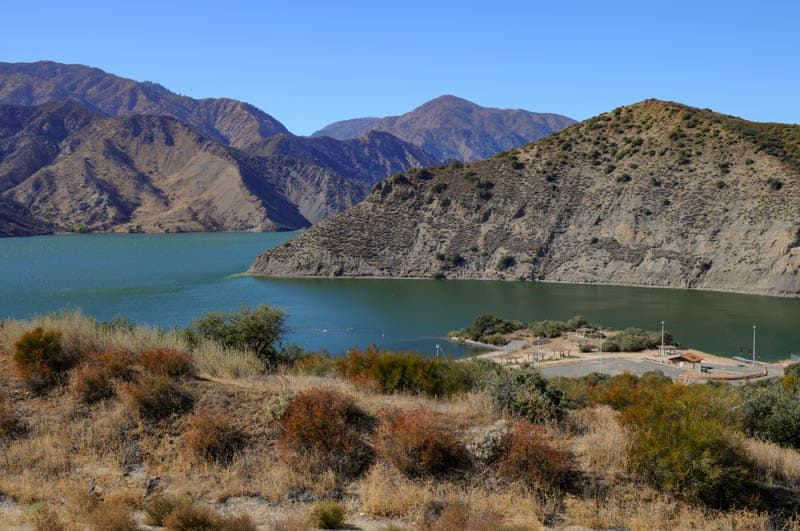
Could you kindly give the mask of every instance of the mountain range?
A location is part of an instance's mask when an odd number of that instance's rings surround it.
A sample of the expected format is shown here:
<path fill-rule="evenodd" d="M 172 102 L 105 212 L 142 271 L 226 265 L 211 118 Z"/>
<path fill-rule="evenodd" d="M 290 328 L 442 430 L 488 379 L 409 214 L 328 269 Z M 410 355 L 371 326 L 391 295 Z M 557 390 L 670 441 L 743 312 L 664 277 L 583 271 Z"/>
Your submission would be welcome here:
<path fill-rule="evenodd" d="M 66 65 L 47 61 L 34 63 L 0 63 L 0 235 L 22 235 L 76 230 L 105 231 L 289 230 L 306 227 L 359 203 L 374 183 L 396 173 L 441 162 L 443 150 L 427 142 L 428 149 L 380 130 L 365 130 L 348 139 L 294 136 L 278 120 L 247 103 L 229 99 L 195 99 L 173 93 L 157 83 L 132 81 L 84 65 Z M 484 123 L 476 120 L 473 134 L 481 136 Z"/>
<path fill-rule="evenodd" d="M 447 95 L 434 99 L 403 115 L 380 118 L 360 118 L 333 123 L 314 133 L 312 137 L 326 136 L 342 140 L 358 137 L 369 131 L 384 131 L 420 147 L 441 162 L 447 162 L 451 160 L 472 161 L 487 158 L 499 152 L 523 145 L 560 130 L 574 123 L 573 119 L 561 115 L 545 113 L 535 113 L 518 109 L 500 109 L 483 107 L 458 97 Z"/>
<path fill-rule="evenodd" d="M 710 289 L 787 296 L 800 296 L 800 126 L 758 123 L 669 102 L 649 100 L 596 116 L 526 146 L 471 164 L 456 163 L 423 170 L 413 169 L 378 183 L 363 203 L 321 223 L 292 240 L 261 255 L 250 268 L 250 274 L 293 277 L 314 276 L 509 279 Z"/>

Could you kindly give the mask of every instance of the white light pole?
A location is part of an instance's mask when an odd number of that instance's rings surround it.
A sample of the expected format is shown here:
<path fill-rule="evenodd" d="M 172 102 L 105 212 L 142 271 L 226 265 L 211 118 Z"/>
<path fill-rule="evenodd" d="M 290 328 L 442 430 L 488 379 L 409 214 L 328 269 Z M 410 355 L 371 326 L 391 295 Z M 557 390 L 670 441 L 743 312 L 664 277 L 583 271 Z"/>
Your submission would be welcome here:
<path fill-rule="evenodd" d="M 752 364 L 755 365 L 756 355 L 756 325 L 753 325 L 753 337 L 752 358 Z"/>
<path fill-rule="evenodd" d="M 664 329 L 664 322 L 662 319 L 661 324 L 661 357 L 661 362 L 664 363 L 664 355 L 665 344 L 664 336 L 665 338 Z"/>

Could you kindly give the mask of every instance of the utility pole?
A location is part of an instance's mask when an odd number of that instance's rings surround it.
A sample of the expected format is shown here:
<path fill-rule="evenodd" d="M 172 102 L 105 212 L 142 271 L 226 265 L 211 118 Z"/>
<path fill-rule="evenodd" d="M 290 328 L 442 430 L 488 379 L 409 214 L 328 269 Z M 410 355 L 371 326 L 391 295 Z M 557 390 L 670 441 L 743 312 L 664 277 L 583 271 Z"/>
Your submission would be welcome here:
<path fill-rule="evenodd" d="M 756 357 L 756 325 L 753 325 L 753 337 L 752 358 L 752 364 L 755 365 Z"/>
<path fill-rule="evenodd" d="M 662 319 L 661 324 L 661 362 L 664 363 L 665 345 L 664 321 Z"/>

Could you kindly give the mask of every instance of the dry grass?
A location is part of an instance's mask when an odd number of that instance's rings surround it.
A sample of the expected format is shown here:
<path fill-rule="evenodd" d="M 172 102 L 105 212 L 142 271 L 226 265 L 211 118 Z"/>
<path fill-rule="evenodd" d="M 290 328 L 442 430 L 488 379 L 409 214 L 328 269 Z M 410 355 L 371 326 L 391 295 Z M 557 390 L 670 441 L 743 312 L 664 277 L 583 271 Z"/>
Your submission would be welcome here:
<path fill-rule="evenodd" d="M 773 443 L 749 438 L 744 438 L 743 447 L 746 453 L 755 464 L 761 480 L 768 483 L 780 484 L 788 488 L 800 488 L 800 451 L 781 447 Z"/>
<path fill-rule="evenodd" d="M 545 521 L 554 527 L 577 525 L 593 528 L 619 526 L 634 529 L 752 529 L 773 526 L 763 514 L 748 512 L 705 512 L 631 483 L 626 473 L 626 435 L 613 410 L 601 406 L 571 413 L 563 424 L 548 426 L 546 431 L 571 449 L 577 468 L 591 486 L 569 496 L 537 493 L 522 485 L 497 482 L 489 471 L 477 467 L 461 478 L 408 480 L 381 456 L 362 478 L 349 481 L 328 470 L 305 475 L 280 460 L 275 446 L 283 428 L 266 412 L 268 404 L 310 389 L 327 388 L 342 392 L 371 415 L 390 406 L 410 412 L 423 407 L 441 414 L 455 431 L 490 425 L 500 420 L 488 396 L 480 391 L 442 400 L 404 394 L 384 395 L 337 378 L 290 374 L 265 375 L 249 354 L 226 351 L 207 343 L 192 352 L 201 378 L 186 378 L 179 383 L 196 398 L 195 410 L 224 411 L 249 442 L 228 461 L 210 462 L 196 458 L 184 443 L 190 416 L 175 416 L 167 422 L 144 422 L 133 414 L 124 392 L 87 406 L 64 385 L 41 397 L 29 392 L 10 363 L 14 340 L 35 325 L 62 331 L 67 348 L 90 352 L 123 352 L 130 356 L 155 348 L 188 349 L 179 334 L 144 328 L 132 331 L 98 326 L 86 317 L 72 313 L 23 322 L 9 321 L 0 326 L 0 403 L 5 404 L 5 418 L 12 414 L 25 422 L 26 430 L 18 436 L 0 439 L 0 527 L 18 526 L 39 529 L 129 528 L 131 514 L 141 519 L 146 502 L 159 494 L 178 497 L 225 515 L 251 514 L 259 525 L 280 529 L 308 529 L 307 512 L 313 502 L 335 497 L 353 517 L 351 524 L 373 530 L 392 523 L 411 530 L 423 527 L 426 506 L 435 502 L 451 507 L 431 529 L 456 523 L 461 529 L 510 527 L 539 529 Z M 761 474 L 759 479 L 797 490 L 800 480 L 800 453 L 763 442 L 745 439 L 744 445 Z M 134 370 L 142 378 L 141 367 Z"/>
<path fill-rule="evenodd" d="M 586 476 L 597 478 L 606 483 L 613 484 L 624 474 L 627 466 L 627 454 L 626 450 L 627 442 L 625 431 L 618 419 L 618 413 L 606 405 L 570 412 L 567 422 L 571 429 L 577 433 L 572 445 L 574 454 L 580 470 Z"/>
<path fill-rule="evenodd" d="M 628 484 L 614 489 L 601 499 L 583 499 L 569 496 L 565 501 L 565 515 L 567 523 L 593 529 L 620 528 L 643 531 L 677 529 L 717 530 L 721 531 L 740 530 L 759 530 L 771 528 L 768 514 L 748 511 L 704 511 L 655 492 L 645 487 Z"/>

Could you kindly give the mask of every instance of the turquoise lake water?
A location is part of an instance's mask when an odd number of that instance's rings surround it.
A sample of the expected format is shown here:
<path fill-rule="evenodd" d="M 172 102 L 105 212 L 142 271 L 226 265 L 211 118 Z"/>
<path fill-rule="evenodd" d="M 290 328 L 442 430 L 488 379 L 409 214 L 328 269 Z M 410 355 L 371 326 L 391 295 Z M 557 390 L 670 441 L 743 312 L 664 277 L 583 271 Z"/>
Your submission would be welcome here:
<path fill-rule="evenodd" d="M 339 353 L 352 346 L 375 345 L 433 352 L 437 343 L 445 352 L 460 353 L 460 349 L 443 341 L 448 330 L 463 327 L 478 313 L 492 313 L 519 320 L 565 319 L 579 313 L 607 327 L 633 326 L 658 330 L 662 319 L 680 343 L 721 355 L 737 355 L 742 347 L 746 355 L 752 342 L 752 325 L 757 325 L 757 348 L 764 360 L 782 359 L 800 350 L 800 300 L 696 291 L 489 281 L 382 280 L 314 279 L 307 280 L 259 279 L 240 275 L 260 252 L 293 237 L 295 233 L 214 233 L 210 234 L 161 234 L 77 235 L 0 239 L 0 317 L 25 317 L 67 308 L 78 309 L 103 321 L 120 316 L 163 327 L 187 326 L 192 319 L 209 311 L 229 311 L 244 305 L 271 304 L 289 311 L 289 340 L 309 349 Z"/>

